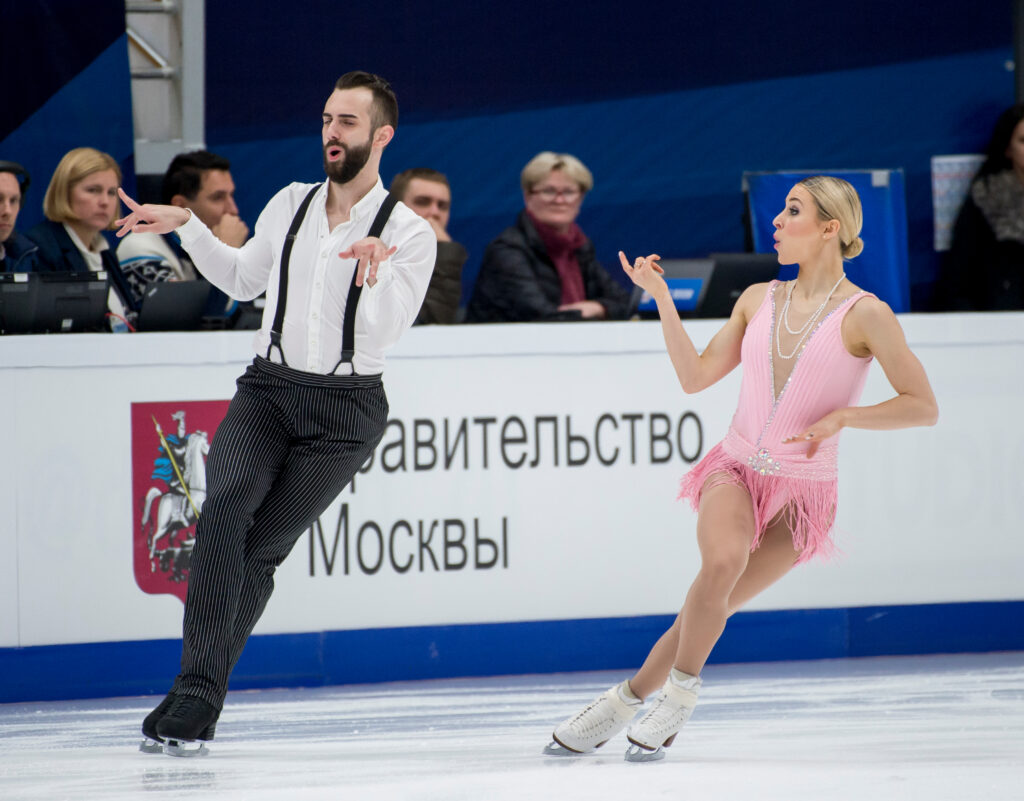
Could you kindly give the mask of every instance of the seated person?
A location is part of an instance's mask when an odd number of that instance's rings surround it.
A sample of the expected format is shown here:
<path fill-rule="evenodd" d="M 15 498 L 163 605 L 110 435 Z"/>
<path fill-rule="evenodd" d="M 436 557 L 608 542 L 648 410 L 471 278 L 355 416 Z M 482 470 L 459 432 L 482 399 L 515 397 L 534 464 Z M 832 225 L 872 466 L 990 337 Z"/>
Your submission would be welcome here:
<path fill-rule="evenodd" d="M 21 165 L 7 161 L 0 161 L 0 272 L 31 272 L 35 269 L 38 252 L 38 246 L 15 229 L 16 223 L 30 179 L 28 172 Z"/>
<path fill-rule="evenodd" d="M 950 249 L 945 255 L 932 304 L 936 310 L 973 310 L 978 311 L 1024 309 L 1024 104 L 1018 104 L 1003 112 L 996 123 L 985 153 L 986 158 L 972 182 L 955 224 Z"/>
<path fill-rule="evenodd" d="M 239 218 L 234 199 L 235 188 L 228 160 L 210 152 L 200 150 L 175 156 L 164 175 L 161 190 L 161 203 L 190 209 L 222 242 L 240 248 L 249 236 L 248 226 Z M 133 232 L 122 239 L 117 248 L 117 255 L 123 272 L 140 295 L 151 282 L 170 280 L 195 280 L 200 277 L 175 232 L 163 235 L 147 232 Z M 211 287 L 211 301 L 208 311 L 212 314 L 221 313 L 234 305 L 221 291 Z"/>
<path fill-rule="evenodd" d="M 514 226 L 508 228 L 487 247 L 466 316 L 466 322 L 501 322 L 579 319 L 625 319 L 629 309 L 629 293 L 611 277 L 596 259 L 593 245 L 575 222 L 585 194 L 593 185 L 592 173 L 572 155 L 543 152 L 533 158 L 522 171 L 521 180 L 525 207 Z"/>
<path fill-rule="evenodd" d="M 446 229 L 450 217 L 451 195 L 449 182 L 444 174 L 429 168 L 412 168 L 396 175 L 390 184 L 390 191 L 417 214 L 429 222 L 437 238 L 437 257 L 434 269 L 423 304 L 414 324 L 452 324 L 456 321 L 461 295 L 461 275 L 463 266 L 468 256 L 466 249 L 460 244 L 452 240 Z"/>
<path fill-rule="evenodd" d="M 108 308 L 114 330 L 122 330 L 131 325 L 140 305 L 140 296 L 133 292 L 103 234 L 120 215 L 120 203 L 116 192 L 123 178 L 118 163 L 109 155 L 92 148 L 84 147 L 71 150 L 58 163 L 44 197 L 43 208 L 46 219 L 30 230 L 27 235 L 39 246 L 39 265 L 36 270 L 63 272 L 107 271 L 111 287 Z"/>

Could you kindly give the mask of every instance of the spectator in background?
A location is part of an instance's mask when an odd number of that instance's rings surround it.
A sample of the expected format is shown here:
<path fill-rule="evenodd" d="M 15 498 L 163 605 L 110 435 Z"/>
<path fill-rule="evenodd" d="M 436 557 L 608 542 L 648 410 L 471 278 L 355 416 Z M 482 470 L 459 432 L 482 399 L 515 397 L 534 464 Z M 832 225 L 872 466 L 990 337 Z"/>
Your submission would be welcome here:
<path fill-rule="evenodd" d="M 39 246 L 39 270 L 63 272 L 107 271 L 111 288 L 108 304 L 109 313 L 130 326 L 139 304 L 121 270 L 115 256 L 102 232 L 111 228 L 120 211 L 117 189 L 123 177 L 117 162 L 109 155 L 89 147 L 71 149 L 58 163 L 45 194 L 43 208 L 46 219 L 30 230 L 27 235 Z M 117 330 L 116 320 L 112 320 L 113 327 Z"/>
<path fill-rule="evenodd" d="M 7 161 L 0 161 L 0 272 L 31 272 L 35 269 L 39 246 L 15 230 L 16 222 L 30 179 L 28 172 L 19 164 Z"/>
<path fill-rule="evenodd" d="M 543 152 L 533 158 L 522 171 L 521 180 L 525 207 L 514 226 L 507 229 L 487 247 L 466 316 L 466 322 L 500 322 L 626 318 L 629 307 L 629 293 L 616 283 L 596 259 L 593 245 L 575 222 L 585 195 L 593 186 L 592 173 L 572 155 Z"/>
<path fill-rule="evenodd" d="M 945 257 L 937 284 L 933 306 L 938 310 L 999 310 L 1024 309 L 1024 104 L 1017 104 L 1003 112 L 997 121 L 985 152 L 986 158 L 973 181 L 955 224 L 950 249 Z"/>
<path fill-rule="evenodd" d="M 248 237 L 249 228 L 240 218 L 234 200 L 235 187 L 227 159 L 204 150 L 176 155 L 165 173 L 162 184 L 161 203 L 189 209 L 223 242 L 233 247 L 241 247 Z M 171 280 L 196 280 L 199 276 L 191 259 L 182 247 L 177 232 L 162 235 L 149 232 L 133 232 L 122 239 L 117 249 L 117 255 L 122 269 L 137 296 L 141 297 L 148 285 L 153 282 Z M 207 311 L 215 313 L 234 305 L 221 291 L 211 288 L 212 297 Z"/>
<path fill-rule="evenodd" d="M 468 256 L 466 249 L 459 243 L 453 241 L 447 231 L 451 205 L 451 191 L 447 176 L 433 169 L 420 167 L 409 169 L 395 176 L 390 185 L 390 191 L 418 215 L 428 221 L 437 238 L 437 259 L 423 305 L 414 324 L 452 324 L 456 321 L 461 295 L 461 273 Z"/>

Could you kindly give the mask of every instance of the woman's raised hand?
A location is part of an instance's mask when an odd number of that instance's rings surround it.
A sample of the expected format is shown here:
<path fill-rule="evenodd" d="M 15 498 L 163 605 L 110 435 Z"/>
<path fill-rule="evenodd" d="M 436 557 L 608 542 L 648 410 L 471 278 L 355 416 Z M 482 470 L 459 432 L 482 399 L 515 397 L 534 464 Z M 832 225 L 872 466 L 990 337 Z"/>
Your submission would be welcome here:
<path fill-rule="evenodd" d="M 635 284 L 641 287 L 653 296 L 657 296 L 658 290 L 663 288 L 667 291 L 667 286 L 662 276 L 664 272 L 658 263 L 660 256 L 656 254 L 652 254 L 644 258 L 639 257 L 631 264 L 621 250 L 619 256 L 623 270 Z"/>
<path fill-rule="evenodd" d="M 115 235 L 120 238 L 133 231 L 163 234 L 168 233 L 188 221 L 191 212 L 181 207 L 169 205 L 139 204 L 126 193 L 123 188 L 118 187 L 118 193 L 122 200 L 130 210 L 129 214 L 115 221 L 116 225 L 120 226 Z"/>

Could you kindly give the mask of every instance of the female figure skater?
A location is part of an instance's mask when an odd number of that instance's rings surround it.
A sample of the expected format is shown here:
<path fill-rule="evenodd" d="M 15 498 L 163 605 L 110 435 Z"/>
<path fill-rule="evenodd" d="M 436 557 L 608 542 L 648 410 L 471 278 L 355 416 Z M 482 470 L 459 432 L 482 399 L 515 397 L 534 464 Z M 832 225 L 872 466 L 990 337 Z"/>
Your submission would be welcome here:
<path fill-rule="evenodd" d="M 789 192 L 784 210 L 773 220 L 779 263 L 800 265 L 796 280 L 752 285 L 739 297 L 730 319 L 699 354 L 679 321 L 655 254 L 631 263 L 619 252 L 624 271 L 656 300 L 668 352 L 684 392 L 695 393 L 717 382 L 739 364 L 744 367 L 738 406 L 727 435 L 683 479 L 680 497 L 689 499 L 698 513 L 697 536 L 702 564 L 673 625 L 656 643 L 638 672 L 556 727 L 547 754 L 569 755 L 591 751 L 628 725 L 648 694 L 662 688 L 653 706 L 628 729 L 627 761 L 659 760 L 695 707 L 701 672 L 730 615 L 801 562 L 831 553 L 831 531 L 836 516 L 838 435 L 842 428 L 889 429 L 935 424 L 939 412 L 923 366 L 908 347 L 899 322 L 887 304 L 849 282 L 842 264 L 862 252 L 860 199 L 849 182 L 820 175 L 802 180 Z M 897 395 L 875 406 L 856 407 L 872 357 L 878 360 Z"/>

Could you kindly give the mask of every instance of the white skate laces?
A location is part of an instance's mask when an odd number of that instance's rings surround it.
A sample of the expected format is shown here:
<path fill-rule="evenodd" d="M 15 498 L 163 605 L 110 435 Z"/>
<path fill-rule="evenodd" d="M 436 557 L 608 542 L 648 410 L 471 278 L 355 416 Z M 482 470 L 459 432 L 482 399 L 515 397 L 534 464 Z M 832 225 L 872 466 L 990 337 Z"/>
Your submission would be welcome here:
<path fill-rule="evenodd" d="M 627 761 L 650 761 L 663 758 L 664 754 L 663 748 L 670 746 L 678 732 L 690 717 L 697 702 L 697 693 L 702 683 L 700 678 L 684 673 L 673 668 L 653 706 L 637 721 L 630 727 L 627 735 L 631 744 L 628 748 L 625 757 Z"/>
<path fill-rule="evenodd" d="M 578 713 L 557 726 L 552 736 L 553 742 L 544 749 L 544 753 L 550 755 L 568 755 L 586 753 L 599 747 L 624 728 L 634 716 L 643 702 L 631 692 L 627 680 L 609 689 Z"/>

